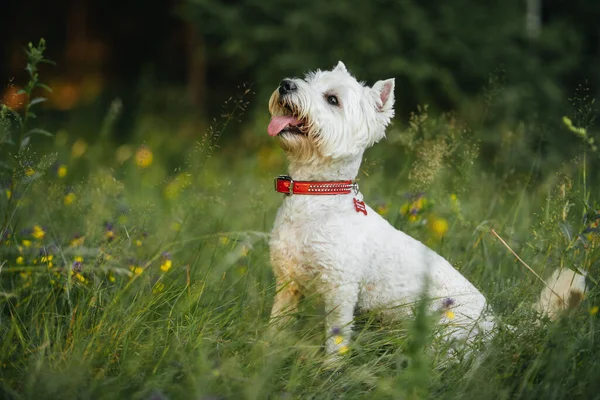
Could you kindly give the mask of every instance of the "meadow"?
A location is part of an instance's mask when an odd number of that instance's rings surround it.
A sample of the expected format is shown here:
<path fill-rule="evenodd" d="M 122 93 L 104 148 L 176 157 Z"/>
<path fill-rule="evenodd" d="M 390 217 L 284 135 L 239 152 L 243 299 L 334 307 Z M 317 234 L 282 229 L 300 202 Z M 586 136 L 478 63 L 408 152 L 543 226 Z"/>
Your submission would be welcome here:
<path fill-rule="evenodd" d="M 272 190 L 272 178 L 286 171 L 284 154 L 267 134 L 268 113 L 247 113 L 249 101 L 267 103 L 242 87 L 224 106 L 221 117 L 203 124 L 177 107 L 160 113 L 152 99 L 140 107 L 126 141 L 117 141 L 112 134 L 124 106 L 117 98 L 94 123 L 82 124 L 79 116 L 58 124 L 43 119 L 45 85 L 36 68 L 43 64 L 43 46 L 29 46 L 30 82 L 24 82 L 19 107 L 3 105 L 0 114 L 2 162 L 0 265 L 0 397 L 8 399 L 121 398 L 143 399 L 382 398 L 494 398 L 551 399 L 600 398 L 599 294 L 600 212 L 597 170 L 599 155 L 594 138 L 594 102 L 580 91 L 564 115 L 551 115 L 548 123 L 503 119 L 494 112 L 494 102 L 502 97 L 502 90 L 488 91 L 487 100 L 463 114 L 440 114 L 421 106 L 406 120 L 397 118 L 386 139 L 368 151 L 358 179 L 366 201 L 394 225 L 438 251 L 485 293 L 501 324 L 495 338 L 475 344 L 470 357 L 460 353 L 452 362 L 433 338 L 437 328 L 420 303 L 405 305 L 416 309 L 416 319 L 390 323 L 369 314 L 357 315 L 356 335 L 341 364 L 327 369 L 322 347 L 324 330 L 318 299 L 305 299 L 294 326 L 274 338 L 266 334 L 275 285 L 268 258 L 268 237 L 281 197 Z M 559 266 L 587 273 L 589 290 L 581 304 L 554 321 L 539 317 L 531 308 L 544 284 L 517 259 L 511 250 L 543 278 Z M 543 151 L 527 140 L 527 133 L 541 129 L 562 140 L 563 147 L 550 142 Z"/>

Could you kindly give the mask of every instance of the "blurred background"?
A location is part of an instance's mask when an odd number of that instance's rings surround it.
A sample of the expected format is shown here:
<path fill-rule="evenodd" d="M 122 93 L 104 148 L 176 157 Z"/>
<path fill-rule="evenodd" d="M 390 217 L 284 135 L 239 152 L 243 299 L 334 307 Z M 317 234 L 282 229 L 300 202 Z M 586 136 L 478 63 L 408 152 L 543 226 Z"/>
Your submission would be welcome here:
<path fill-rule="evenodd" d="M 116 144 L 136 141 L 169 148 L 175 153 L 203 135 L 210 123 L 226 114 L 224 103 L 244 93 L 249 106 L 242 117 L 234 119 L 220 141 L 223 146 L 234 143 L 235 151 L 246 150 L 251 154 L 271 154 L 262 147 L 277 147 L 265 136 L 268 97 L 282 77 L 302 74 L 308 70 L 331 67 L 341 59 L 357 77 L 371 84 L 378 79 L 396 77 L 396 128 L 402 129 L 418 105 L 428 105 L 429 113 L 455 112 L 478 136 L 483 163 L 505 163 L 515 169 L 531 172 L 531 153 L 554 165 L 574 156 L 573 135 L 561 126 L 561 116 L 578 114 L 575 124 L 590 127 L 597 112 L 589 103 L 600 91 L 600 2 L 593 0 L 535 0 L 471 2 L 466 0 L 428 1 L 372 1 L 350 0 L 339 2 L 272 0 L 157 0 L 151 1 L 31 0 L 5 3 L 0 18 L 0 69 L 2 102 L 14 108 L 23 100 L 15 94 L 26 77 L 24 44 L 44 36 L 48 44 L 47 56 L 58 64 L 41 69 L 45 81 L 54 91 L 42 111 L 49 128 L 62 129 L 66 134 L 93 140 L 114 99 L 119 99 L 119 116 L 109 134 Z M 283 158 L 270 155 L 273 169 L 283 168 Z M 533 167 L 543 173 L 546 163 L 540 162 Z M 175 135 L 179 141 L 164 141 Z"/>
<path fill-rule="evenodd" d="M 597 102 L 600 90 L 600 0 L 399 0 L 302 0 L 0 0 L 0 398 L 368 398 L 430 398 L 551 398 L 597 398 L 599 307 L 597 284 L 600 274 L 600 158 Z M 267 134 L 269 96 L 283 78 L 332 67 L 341 59 L 356 77 L 368 83 L 395 77 L 396 115 L 385 140 L 367 151 L 358 178 L 369 205 L 396 227 L 438 251 L 487 295 L 494 312 L 519 330 L 506 330 L 473 371 L 468 363 L 447 368 L 444 356 L 429 364 L 429 332 L 420 318 L 390 331 L 365 320 L 348 368 L 323 380 L 321 365 L 322 317 L 308 308 L 300 320 L 307 332 L 273 346 L 263 339 L 274 291 L 267 241 L 282 196 L 273 193 L 272 178 L 286 171 L 286 159 L 277 142 Z M 491 233 L 491 228 L 542 277 L 559 267 L 588 273 L 591 292 L 578 312 L 549 330 L 530 314 L 542 286 Z M 37 86 L 29 98 L 19 92 L 37 85 L 25 68 L 35 69 L 41 51 L 57 65 L 39 64 L 39 79 L 54 91 Z"/>

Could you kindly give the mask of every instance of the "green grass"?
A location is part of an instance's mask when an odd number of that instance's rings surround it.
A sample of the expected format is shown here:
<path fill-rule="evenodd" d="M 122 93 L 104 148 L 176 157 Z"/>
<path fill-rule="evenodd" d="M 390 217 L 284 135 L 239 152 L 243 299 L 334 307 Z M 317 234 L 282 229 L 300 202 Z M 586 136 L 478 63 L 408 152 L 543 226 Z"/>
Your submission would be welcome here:
<path fill-rule="evenodd" d="M 16 184 L 4 188 L 0 205 L 9 222 L 0 247 L 0 396 L 11 399 L 96 398 L 202 398 L 495 398 L 600 398 L 600 347 L 595 333 L 599 326 L 597 283 L 600 241 L 595 227 L 597 187 L 590 171 L 580 157 L 536 177 L 535 167 L 541 161 L 531 154 L 531 173 L 511 174 L 478 158 L 477 139 L 491 133 L 482 129 L 473 136 L 461 135 L 447 118 L 429 118 L 423 123 L 391 130 L 388 139 L 369 151 L 359 179 L 366 200 L 395 226 L 420 239 L 447 258 L 486 294 L 501 324 L 496 336 L 451 361 L 433 335 L 437 328 L 416 303 L 416 319 L 390 323 L 370 314 L 359 316 L 349 355 L 336 368 L 325 367 L 323 313 L 317 299 L 305 299 L 295 324 L 276 337 L 267 334 L 268 318 L 274 293 L 274 282 L 268 259 L 268 236 L 281 196 L 272 192 L 272 177 L 285 171 L 283 154 L 263 135 L 242 132 L 235 140 L 217 147 L 219 136 L 234 117 L 230 114 L 196 139 L 185 138 L 186 123 L 142 111 L 136 119 L 130 141 L 122 146 L 110 142 L 110 127 L 120 108 L 115 102 L 104 122 L 85 139 L 64 131 L 23 148 L 12 171 Z M 583 303 L 554 322 L 539 319 L 530 307 L 543 287 L 490 232 L 494 228 L 524 260 L 543 276 L 560 266 L 588 272 L 591 289 Z M 442 155 L 433 152 L 441 140 L 446 146 Z M 424 192 L 421 198 L 406 195 L 416 189 Z M 417 207 L 415 218 L 406 211 Z"/>

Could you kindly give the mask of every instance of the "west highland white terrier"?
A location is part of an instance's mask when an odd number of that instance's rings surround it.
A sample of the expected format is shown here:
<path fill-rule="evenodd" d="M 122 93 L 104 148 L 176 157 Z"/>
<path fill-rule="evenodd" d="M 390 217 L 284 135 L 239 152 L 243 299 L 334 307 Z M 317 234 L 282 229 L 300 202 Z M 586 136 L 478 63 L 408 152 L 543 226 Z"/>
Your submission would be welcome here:
<path fill-rule="evenodd" d="M 425 293 L 431 301 L 431 312 L 439 313 L 440 321 L 450 327 L 445 331 L 450 339 L 468 340 L 478 334 L 490 331 L 494 326 L 494 319 L 486 310 L 486 297 L 442 257 L 418 241 L 395 228 L 363 202 L 363 197 L 354 181 L 358 173 L 364 151 L 385 136 L 385 130 L 394 115 L 394 79 L 380 80 L 370 87 L 358 82 L 340 61 L 333 70 L 308 73 L 304 79 L 284 79 L 270 98 L 269 108 L 272 118 L 268 128 L 269 135 L 277 137 L 289 160 L 289 176 L 281 176 L 275 181 L 276 191 L 287 194 L 277 214 L 270 242 L 271 260 L 276 280 L 276 295 L 271 315 L 273 326 L 285 324 L 297 307 L 300 296 L 313 293 L 320 295 L 324 299 L 327 333 L 326 350 L 330 355 L 343 354 L 348 348 L 355 310 L 382 310 L 388 314 L 401 312 L 410 315 L 411 307 Z"/>

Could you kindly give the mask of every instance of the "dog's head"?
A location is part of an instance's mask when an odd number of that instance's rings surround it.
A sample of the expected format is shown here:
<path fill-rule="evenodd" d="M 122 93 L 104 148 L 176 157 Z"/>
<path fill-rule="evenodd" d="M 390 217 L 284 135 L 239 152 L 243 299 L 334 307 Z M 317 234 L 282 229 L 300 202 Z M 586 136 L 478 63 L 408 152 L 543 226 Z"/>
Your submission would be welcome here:
<path fill-rule="evenodd" d="M 283 148 L 291 158 L 308 160 L 321 157 L 336 159 L 361 155 L 363 151 L 384 137 L 386 128 L 394 114 L 394 79 L 382 80 L 369 87 L 357 81 L 347 70 L 341 60 L 331 72 L 318 70 L 307 74 L 304 79 L 284 79 L 270 97 L 269 108 L 272 118 L 268 128 L 269 135 L 278 137 Z"/>

